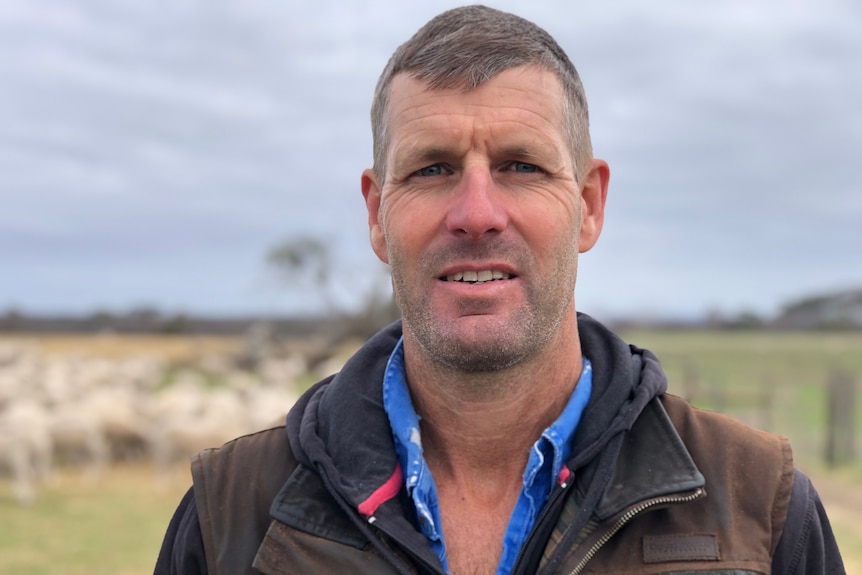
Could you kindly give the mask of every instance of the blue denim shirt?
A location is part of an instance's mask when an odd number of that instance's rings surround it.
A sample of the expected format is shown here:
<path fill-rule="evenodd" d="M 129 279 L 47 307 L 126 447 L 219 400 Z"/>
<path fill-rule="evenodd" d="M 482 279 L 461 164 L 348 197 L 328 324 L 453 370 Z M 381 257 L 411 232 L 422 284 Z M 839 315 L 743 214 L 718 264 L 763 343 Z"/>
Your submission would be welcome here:
<path fill-rule="evenodd" d="M 580 379 L 565 408 L 556 421 L 546 429 L 531 449 L 523 477 L 523 487 L 510 519 L 503 541 L 503 550 L 497 571 L 497 575 L 506 575 L 510 573 L 521 549 L 540 511 L 571 454 L 571 441 L 590 396 L 592 385 L 592 368 L 588 359 L 584 358 Z M 402 337 L 390 357 L 383 381 L 383 402 L 391 424 L 397 455 L 404 476 L 407 492 L 414 502 L 418 517 L 418 525 L 448 572 L 445 542 L 442 533 L 437 489 L 422 452 L 419 418 L 414 409 L 407 386 Z"/>

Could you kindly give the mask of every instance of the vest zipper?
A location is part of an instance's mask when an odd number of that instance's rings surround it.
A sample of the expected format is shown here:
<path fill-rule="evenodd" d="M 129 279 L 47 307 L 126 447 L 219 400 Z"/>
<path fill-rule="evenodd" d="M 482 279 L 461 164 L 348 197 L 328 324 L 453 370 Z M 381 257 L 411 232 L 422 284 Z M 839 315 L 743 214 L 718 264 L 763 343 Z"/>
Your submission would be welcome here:
<path fill-rule="evenodd" d="M 663 496 L 647 500 L 631 508 L 620 517 L 614 524 L 589 550 L 569 575 L 576 575 L 582 571 L 586 565 L 595 555 L 618 531 L 635 517 L 641 513 L 657 505 L 680 503 L 686 503 L 699 498 L 704 494 L 703 488 L 698 488 L 693 492 L 684 496 Z"/>

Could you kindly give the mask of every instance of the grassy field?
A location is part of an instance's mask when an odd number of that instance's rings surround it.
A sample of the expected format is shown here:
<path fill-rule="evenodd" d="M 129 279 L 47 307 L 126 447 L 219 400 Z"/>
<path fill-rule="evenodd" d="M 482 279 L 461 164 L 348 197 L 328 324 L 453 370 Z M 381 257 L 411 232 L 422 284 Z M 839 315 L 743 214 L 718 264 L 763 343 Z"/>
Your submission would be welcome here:
<path fill-rule="evenodd" d="M 835 469 L 824 466 L 822 455 L 825 439 L 826 381 L 834 368 L 851 373 L 862 387 L 862 334 L 795 334 L 632 331 L 624 334 L 627 340 L 657 352 L 669 376 L 671 392 L 692 396 L 695 403 L 708 408 L 716 407 L 791 438 L 799 466 L 813 477 L 827 507 L 850 573 L 862 573 L 862 462 Z M 97 483 L 90 482 L 73 470 L 60 473 L 51 484 L 41 490 L 35 504 L 24 508 L 14 503 L 8 481 L 0 477 L 0 573 L 34 574 L 150 574 L 168 521 L 190 479 L 186 468 L 178 469 L 172 480 L 160 482 L 149 465 L 115 467 Z M 95 339 L 56 338 L 39 342 L 45 349 L 64 353 L 78 351 L 125 355 L 144 352 L 174 356 L 207 351 L 234 349 L 235 340 L 184 340 L 180 338 L 119 338 Z M 862 452 L 862 414 L 857 406 L 857 446 Z"/>
<path fill-rule="evenodd" d="M 777 333 L 767 332 L 631 331 L 622 334 L 627 341 L 656 352 L 669 378 L 669 391 L 688 398 L 698 406 L 729 413 L 755 426 L 789 437 L 792 441 L 797 462 L 806 470 L 817 471 L 822 466 L 827 426 L 827 383 L 834 372 L 839 371 L 854 378 L 859 389 L 855 417 L 857 433 L 862 427 L 862 333 L 799 332 Z M 857 445 L 862 452 L 862 437 Z"/>
<path fill-rule="evenodd" d="M 137 465 L 114 467 L 96 482 L 70 470 L 59 473 L 48 485 L 41 489 L 36 501 L 31 506 L 20 506 L 13 500 L 7 480 L 0 483 L 0 573 L 26 575 L 136 575 L 152 572 L 164 532 L 173 511 L 190 482 L 190 474 L 179 469 L 171 479 L 158 478 L 150 466 Z"/>
<path fill-rule="evenodd" d="M 196 336 L 192 337 L 159 335 L 119 335 L 107 333 L 106 334 L 56 335 L 0 334 L 0 346 L 22 346 L 34 348 L 47 355 L 85 355 L 90 357 L 118 358 L 144 356 L 168 360 L 185 359 L 191 357 L 209 354 L 233 353 L 240 349 L 241 341 L 234 336 Z"/>

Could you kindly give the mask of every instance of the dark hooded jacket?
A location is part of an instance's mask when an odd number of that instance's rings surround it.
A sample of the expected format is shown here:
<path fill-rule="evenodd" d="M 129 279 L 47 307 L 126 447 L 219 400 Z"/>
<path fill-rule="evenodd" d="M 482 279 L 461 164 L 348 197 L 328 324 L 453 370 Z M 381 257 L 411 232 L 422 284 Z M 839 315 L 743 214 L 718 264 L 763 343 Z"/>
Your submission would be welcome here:
<path fill-rule="evenodd" d="M 840 556 L 817 494 L 806 477 L 794 469 L 787 440 L 751 429 L 724 416 L 695 409 L 666 392 L 666 379 L 654 354 L 628 345 L 588 316 L 578 315 L 582 352 L 593 364 L 593 391 L 574 439 L 568 479 L 556 484 L 518 558 L 513 573 L 843 573 Z M 237 439 L 219 449 L 202 452 L 192 462 L 194 485 L 183 500 L 168 528 L 155 573 L 443 573 L 440 562 L 416 524 L 416 513 L 405 491 L 382 398 L 383 371 L 402 330 L 396 323 L 369 340 L 338 374 L 317 383 L 291 410 L 284 426 Z"/>

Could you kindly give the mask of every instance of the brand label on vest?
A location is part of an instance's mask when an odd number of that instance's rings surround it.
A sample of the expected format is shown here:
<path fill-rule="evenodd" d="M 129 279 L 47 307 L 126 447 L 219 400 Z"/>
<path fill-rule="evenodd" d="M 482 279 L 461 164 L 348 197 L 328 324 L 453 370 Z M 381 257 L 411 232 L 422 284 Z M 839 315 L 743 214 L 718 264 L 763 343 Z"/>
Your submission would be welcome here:
<path fill-rule="evenodd" d="M 657 563 L 673 561 L 712 560 L 719 560 L 719 553 L 717 535 L 705 534 L 692 535 L 644 536 L 643 541 L 643 557 L 645 563 Z"/>

